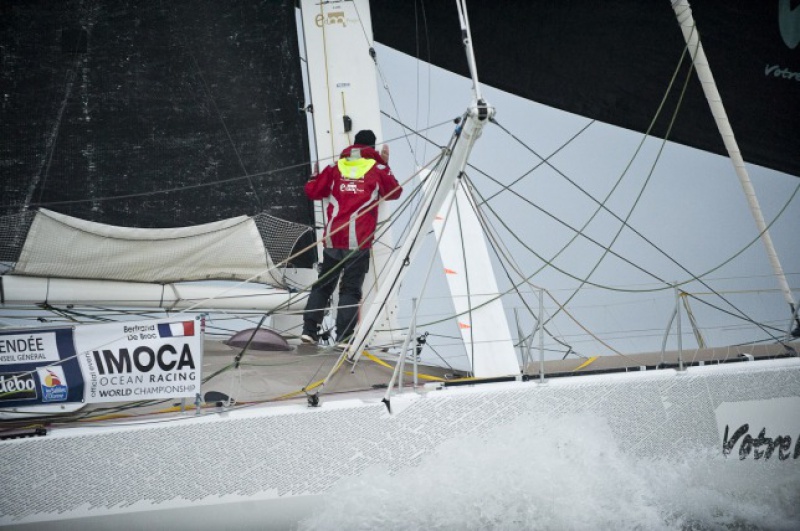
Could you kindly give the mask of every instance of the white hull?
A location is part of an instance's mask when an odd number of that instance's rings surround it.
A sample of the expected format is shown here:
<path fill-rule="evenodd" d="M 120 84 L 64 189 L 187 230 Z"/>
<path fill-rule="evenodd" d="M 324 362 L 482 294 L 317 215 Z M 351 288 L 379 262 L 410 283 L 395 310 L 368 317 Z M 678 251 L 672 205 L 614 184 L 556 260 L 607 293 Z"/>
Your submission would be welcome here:
<path fill-rule="evenodd" d="M 693 367 L 683 371 L 666 370 L 557 378 L 545 382 L 513 382 L 431 390 L 419 395 L 408 393 L 393 398 L 391 415 L 380 401 L 381 393 L 348 393 L 346 399 L 326 397 L 321 408 L 308 408 L 305 403 L 240 409 L 221 414 L 188 415 L 168 421 L 57 430 L 45 437 L 0 442 L 3 458 L 0 471 L 4 492 L 0 506 L 0 525 L 31 524 L 34 529 L 89 529 L 241 529 L 289 528 L 324 501 L 326 492 L 340 479 L 363 474 L 374 465 L 397 472 L 417 466 L 445 446 L 465 436 L 486 434 L 504 425 L 532 421 L 546 428 L 566 416 L 585 413 L 605 421 L 620 451 L 639 459 L 681 462 L 690 451 L 734 468 L 758 461 L 758 473 L 768 474 L 788 466 L 800 473 L 796 447 L 800 428 L 800 358 Z M 722 453 L 725 425 L 733 432 L 746 422 L 754 440 L 764 428 L 766 438 L 791 437 L 790 447 L 756 459 L 763 446 L 741 452 L 742 436 L 726 458 Z"/>

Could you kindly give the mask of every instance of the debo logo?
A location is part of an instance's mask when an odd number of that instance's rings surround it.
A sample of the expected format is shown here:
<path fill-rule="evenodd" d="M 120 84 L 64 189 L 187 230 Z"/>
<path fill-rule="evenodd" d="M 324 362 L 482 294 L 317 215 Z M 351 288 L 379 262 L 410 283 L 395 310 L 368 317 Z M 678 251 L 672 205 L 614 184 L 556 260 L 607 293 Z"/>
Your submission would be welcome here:
<path fill-rule="evenodd" d="M 791 5 L 791 0 L 779 0 L 779 26 L 781 35 L 786 45 L 791 49 L 795 49 L 800 42 L 800 4 L 793 9 Z"/>

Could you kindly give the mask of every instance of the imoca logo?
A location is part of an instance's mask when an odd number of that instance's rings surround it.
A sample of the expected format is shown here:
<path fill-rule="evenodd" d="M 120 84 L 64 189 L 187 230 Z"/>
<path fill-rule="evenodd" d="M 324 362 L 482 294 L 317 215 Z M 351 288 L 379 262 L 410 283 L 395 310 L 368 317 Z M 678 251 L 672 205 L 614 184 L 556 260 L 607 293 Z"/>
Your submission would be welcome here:
<path fill-rule="evenodd" d="M 792 0 L 779 0 L 779 26 L 781 35 L 785 43 L 790 49 L 794 49 L 800 42 L 800 5 L 792 9 L 790 4 Z"/>

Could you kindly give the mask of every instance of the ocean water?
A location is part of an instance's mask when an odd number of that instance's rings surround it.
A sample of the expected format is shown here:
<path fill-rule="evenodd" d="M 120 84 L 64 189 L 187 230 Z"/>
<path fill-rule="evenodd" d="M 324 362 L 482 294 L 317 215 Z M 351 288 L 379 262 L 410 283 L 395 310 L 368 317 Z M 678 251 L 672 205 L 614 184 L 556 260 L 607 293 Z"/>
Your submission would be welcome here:
<path fill-rule="evenodd" d="M 387 469 L 373 468 L 363 475 L 342 480 L 328 492 L 323 508 L 300 523 L 301 530 L 519 530 L 800 530 L 800 464 L 796 461 L 732 461 L 716 455 L 691 454 L 681 460 L 639 460 L 619 451 L 605 420 L 585 415 L 564 418 L 546 431 L 527 419 L 485 434 L 466 436 L 450 443 L 437 454 L 424 457 L 418 465 L 393 474 Z"/>

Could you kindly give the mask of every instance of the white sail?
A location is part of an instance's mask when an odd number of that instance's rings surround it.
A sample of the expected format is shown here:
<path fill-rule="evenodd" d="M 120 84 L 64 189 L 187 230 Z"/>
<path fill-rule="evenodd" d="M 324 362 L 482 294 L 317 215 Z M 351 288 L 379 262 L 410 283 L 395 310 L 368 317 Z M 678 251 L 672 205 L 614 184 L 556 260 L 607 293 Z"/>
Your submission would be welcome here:
<path fill-rule="evenodd" d="M 198 226 L 169 229 L 148 229 L 111 226 L 79 219 L 43 209 L 36 214 L 14 270 L 15 274 L 31 276 L 94 279 L 139 282 L 168 282 L 215 279 L 238 279 L 282 285 L 283 281 L 277 264 L 286 259 L 297 240 L 309 228 L 296 224 L 283 222 L 284 256 L 273 260 L 259 232 L 255 218 L 244 216 Z"/>
<path fill-rule="evenodd" d="M 307 274 L 286 266 L 300 237 L 309 231 L 309 227 L 281 220 L 265 214 L 252 217 L 244 216 L 192 227 L 157 229 L 118 227 L 92 222 L 41 209 L 35 215 L 12 273 L 0 277 L 3 303 L 103 304 L 172 309 L 183 309 L 201 306 L 222 309 L 257 309 L 296 308 L 304 297 L 288 292 L 287 284 L 308 282 Z M 257 284 L 232 288 L 189 283 L 189 281 L 239 280 Z"/>
<path fill-rule="evenodd" d="M 519 373 L 519 364 L 502 302 L 498 294 L 498 287 L 490 259 L 482 226 L 475 210 L 476 206 L 464 182 L 459 181 L 432 222 L 438 242 L 438 247 L 457 317 L 456 321 L 475 377 L 489 377 L 515 375 Z"/>

